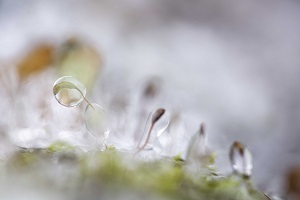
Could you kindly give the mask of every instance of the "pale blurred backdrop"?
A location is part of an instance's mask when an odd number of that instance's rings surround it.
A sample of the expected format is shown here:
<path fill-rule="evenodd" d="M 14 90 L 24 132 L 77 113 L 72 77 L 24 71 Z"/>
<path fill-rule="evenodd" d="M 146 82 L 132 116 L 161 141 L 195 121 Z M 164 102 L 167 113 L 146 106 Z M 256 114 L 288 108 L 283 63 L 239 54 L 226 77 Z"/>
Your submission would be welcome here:
<path fill-rule="evenodd" d="M 300 0 L 265 0 L 220 1 L 214 0 L 191 0 L 185 1 L 181 0 L 121 0 L 100 0 L 72 0 L 57 1 L 37 0 L 22 1 L 18 0 L 0 0 L 0 64 L 2 69 L 12 66 L 35 45 L 41 42 L 47 42 L 55 46 L 72 37 L 80 38 L 91 45 L 101 53 L 103 64 L 100 75 L 96 82 L 91 98 L 107 106 L 116 94 L 131 95 L 146 81 L 153 77 L 160 79 L 162 84 L 161 105 L 179 111 L 182 115 L 188 131 L 187 140 L 198 128 L 201 121 L 205 122 L 207 126 L 209 144 L 217 154 L 217 167 L 225 175 L 231 171 L 228 159 L 228 148 L 235 139 L 246 144 L 254 155 L 254 182 L 260 188 L 269 192 L 282 190 L 282 178 L 290 167 L 300 163 L 300 23 Z M 97 84 L 102 81 L 109 85 L 111 93 L 108 97 L 97 91 Z M 53 78 L 44 83 L 41 77 L 40 83 L 52 93 Z M 0 114 L 8 113 L 5 107 L 5 96 L 1 94 Z M 10 120 L 1 119 L 1 126 L 7 126 Z M 1 70 L 2 76 L 6 70 Z M 36 91 L 32 91 L 33 97 Z"/>

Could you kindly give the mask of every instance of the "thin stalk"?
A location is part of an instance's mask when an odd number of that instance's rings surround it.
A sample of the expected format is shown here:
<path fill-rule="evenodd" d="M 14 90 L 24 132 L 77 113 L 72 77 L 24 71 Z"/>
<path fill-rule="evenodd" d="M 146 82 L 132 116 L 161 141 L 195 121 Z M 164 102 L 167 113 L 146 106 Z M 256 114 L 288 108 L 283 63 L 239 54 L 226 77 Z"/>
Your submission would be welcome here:
<path fill-rule="evenodd" d="M 143 146 L 142 147 L 138 147 L 140 148 L 136 151 L 135 155 L 145 148 L 148 143 L 150 139 L 151 134 L 154 126 L 154 125 L 152 122 L 150 129 L 149 129 L 147 137 L 145 142 Z"/>
<path fill-rule="evenodd" d="M 88 104 L 90 106 L 94 109 L 93 105 L 92 105 L 82 93 L 80 90 L 80 92 L 83 98 Z"/>

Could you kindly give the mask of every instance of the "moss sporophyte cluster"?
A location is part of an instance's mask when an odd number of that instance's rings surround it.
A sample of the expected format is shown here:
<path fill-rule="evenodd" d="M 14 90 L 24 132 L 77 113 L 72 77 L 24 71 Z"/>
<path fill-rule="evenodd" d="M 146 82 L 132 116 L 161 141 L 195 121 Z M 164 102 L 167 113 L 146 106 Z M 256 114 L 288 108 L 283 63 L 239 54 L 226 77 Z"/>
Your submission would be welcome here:
<path fill-rule="evenodd" d="M 207 148 L 205 127 L 202 123 L 200 128 L 190 141 L 185 156 L 178 155 L 174 157 L 162 153 L 169 143 L 170 126 L 175 118 L 166 119 L 166 109 L 159 108 L 150 114 L 141 135 L 137 138 L 135 148 L 123 150 L 116 145 L 108 143 L 111 129 L 110 119 L 105 110 L 98 104 L 89 102 L 86 98 L 86 90 L 84 85 L 73 77 L 68 76 L 59 78 L 54 84 L 53 93 L 57 101 L 62 105 L 68 107 L 74 107 L 85 101 L 87 105 L 85 111 L 85 125 L 90 137 L 96 141 L 97 147 L 88 149 L 65 142 L 56 142 L 45 148 L 32 148 L 18 147 L 11 157 L 1 161 L 0 174 L 4 181 L 6 177 L 24 177 L 37 183 L 46 187 L 50 190 L 63 192 L 67 199 L 83 199 L 87 196 L 91 199 L 161 199 L 196 200 L 203 199 L 208 200 L 212 199 L 233 200 L 258 200 L 271 199 L 265 194 L 255 189 L 251 184 L 252 160 L 250 151 L 240 142 L 234 142 L 229 152 L 233 173 L 227 176 L 220 175 L 215 168 L 214 161 L 215 154 Z M 159 149 L 156 145 L 157 138 L 165 136 L 165 141 L 160 144 Z"/>
<path fill-rule="evenodd" d="M 56 100 L 62 105 L 68 107 L 73 107 L 78 105 L 85 100 L 87 103 L 85 114 L 85 121 L 86 127 L 91 137 L 96 140 L 99 147 L 97 151 L 87 152 L 84 153 L 72 146 L 64 143 L 57 143 L 53 144 L 46 149 L 36 150 L 28 154 L 28 150 L 19 153 L 14 162 L 27 163 L 27 160 L 39 162 L 38 161 L 41 156 L 47 159 L 54 157 L 61 162 L 72 162 L 72 166 L 75 170 L 75 175 L 72 182 L 74 186 L 80 187 L 81 183 L 91 184 L 91 188 L 98 187 L 106 188 L 108 192 L 113 188 L 118 188 L 118 190 L 123 192 L 130 191 L 140 194 L 144 194 L 149 197 L 158 197 L 164 199 L 226 199 L 230 200 L 253 199 L 270 199 L 267 195 L 255 189 L 252 185 L 250 180 L 252 171 L 252 157 L 250 152 L 244 145 L 239 142 L 234 142 L 230 148 L 229 156 L 233 170 L 232 175 L 224 176 L 218 174 L 214 166 L 214 153 L 210 152 L 206 146 L 206 140 L 205 125 L 202 123 L 199 130 L 192 138 L 189 144 L 185 158 L 178 155 L 174 157 L 164 156 L 153 152 L 155 140 L 162 135 L 168 130 L 174 118 L 163 121 L 162 119 L 166 111 L 162 107 L 149 114 L 143 133 L 138 140 L 136 148 L 125 151 L 120 151 L 115 147 L 107 143 L 110 132 L 110 124 L 108 115 L 102 107 L 95 103 L 91 103 L 85 98 L 86 90 L 84 85 L 73 77 L 69 76 L 59 78 L 54 84 L 53 91 Z"/>

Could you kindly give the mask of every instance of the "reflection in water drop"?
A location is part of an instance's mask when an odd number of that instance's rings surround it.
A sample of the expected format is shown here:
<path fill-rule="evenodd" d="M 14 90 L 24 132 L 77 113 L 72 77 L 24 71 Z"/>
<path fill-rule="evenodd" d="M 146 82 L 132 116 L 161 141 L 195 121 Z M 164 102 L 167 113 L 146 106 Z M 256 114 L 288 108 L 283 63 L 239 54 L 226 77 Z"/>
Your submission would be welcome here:
<path fill-rule="evenodd" d="M 110 132 L 110 122 L 109 117 L 102 107 L 99 105 L 95 103 L 91 103 L 91 104 L 87 105 L 85 112 L 85 123 L 86 127 L 88 130 L 91 137 L 93 138 L 102 145 L 102 148 L 104 148 L 106 144 L 108 136 Z"/>
<path fill-rule="evenodd" d="M 53 93 L 57 101 L 62 105 L 68 107 L 74 107 L 80 105 L 83 100 L 85 100 L 86 90 L 85 86 L 73 77 L 69 76 L 63 76 L 55 81 L 53 88 Z"/>
<path fill-rule="evenodd" d="M 249 177 L 251 176 L 253 167 L 252 156 L 250 152 L 244 145 L 239 142 L 234 142 L 230 150 L 230 159 L 234 174 L 235 173 L 237 173 L 245 177 Z"/>

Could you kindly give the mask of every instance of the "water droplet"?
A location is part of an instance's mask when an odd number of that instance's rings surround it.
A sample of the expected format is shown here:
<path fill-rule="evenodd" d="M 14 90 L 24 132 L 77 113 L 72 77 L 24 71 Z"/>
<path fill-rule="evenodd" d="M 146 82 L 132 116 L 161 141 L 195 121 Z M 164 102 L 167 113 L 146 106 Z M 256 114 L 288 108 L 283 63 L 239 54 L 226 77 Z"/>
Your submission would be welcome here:
<path fill-rule="evenodd" d="M 198 166 L 201 165 L 201 166 L 205 166 L 209 163 L 211 156 L 209 151 L 207 147 L 206 140 L 206 136 L 204 124 L 202 123 L 198 132 L 192 137 L 190 142 L 188 148 L 186 159 L 188 162 L 190 164 Z"/>
<path fill-rule="evenodd" d="M 92 105 L 87 105 L 85 112 L 85 123 L 86 127 L 88 130 L 91 137 L 93 138 L 102 145 L 105 146 L 108 137 L 110 132 L 110 121 L 109 117 L 102 107 L 100 105 L 93 103 L 90 104 Z"/>
<path fill-rule="evenodd" d="M 154 142 L 155 142 L 158 137 L 164 133 L 169 125 L 169 121 L 168 112 L 166 115 L 164 110 L 163 112 L 161 111 L 165 109 L 157 109 L 157 110 L 149 114 L 149 115 L 144 128 L 143 134 L 142 134 L 138 144 L 138 147 L 145 150 L 152 150 Z"/>
<path fill-rule="evenodd" d="M 167 111 L 167 117 L 168 115 L 170 116 L 165 118 L 169 120 L 170 121 L 166 121 L 165 124 L 168 125 L 163 133 L 157 136 L 157 139 L 153 146 L 153 150 L 157 153 L 163 156 L 170 157 L 176 156 L 182 152 L 186 151 L 185 145 L 182 145 L 182 141 L 185 140 L 184 134 L 185 130 L 184 124 L 183 124 L 181 119 L 179 113 L 168 113 Z"/>
<path fill-rule="evenodd" d="M 170 128 L 167 128 L 159 137 L 158 135 L 158 139 L 153 145 L 153 150 L 161 155 L 166 156 L 172 156 L 167 154 L 170 152 L 167 150 L 169 150 L 173 140 L 172 139 L 170 131 L 168 129 Z"/>
<path fill-rule="evenodd" d="M 239 142 L 234 142 L 230 150 L 230 159 L 234 174 L 235 173 L 237 173 L 245 177 L 250 177 L 252 173 L 253 165 L 251 152 L 242 144 Z"/>
<path fill-rule="evenodd" d="M 53 88 L 53 93 L 57 101 L 62 105 L 68 107 L 74 107 L 80 105 L 83 100 L 85 100 L 86 90 L 85 86 L 80 82 L 73 77 L 69 76 L 63 76 L 55 81 Z"/>
<path fill-rule="evenodd" d="M 205 144 L 205 140 L 204 136 L 200 135 L 197 133 L 196 133 L 191 140 L 188 151 L 188 153 L 187 157 L 192 159 L 196 159 L 202 155 L 205 154 L 205 149 L 206 151 Z"/>

